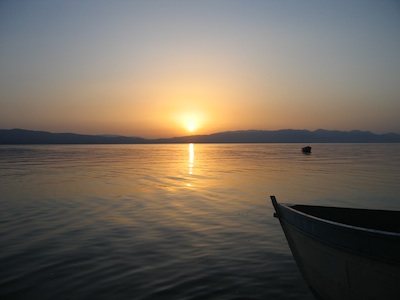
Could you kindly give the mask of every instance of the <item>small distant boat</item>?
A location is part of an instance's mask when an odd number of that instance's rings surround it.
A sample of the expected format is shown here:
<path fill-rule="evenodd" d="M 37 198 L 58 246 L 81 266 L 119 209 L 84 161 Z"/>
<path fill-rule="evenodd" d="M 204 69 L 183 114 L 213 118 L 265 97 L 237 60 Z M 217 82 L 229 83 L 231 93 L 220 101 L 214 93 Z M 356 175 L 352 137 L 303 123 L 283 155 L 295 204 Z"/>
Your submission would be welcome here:
<path fill-rule="evenodd" d="M 304 147 L 302 149 L 302 153 L 305 154 L 310 154 L 311 152 L 311 147 L 309 146 Z"/>
<path fill-rule="evenodd" d="M 276 212 L 274 216 L 278 218 L 296 262 L 311 290 L 317 299 L 341 300 L 360 299 L 400 299 L 400 211 L 391 211 L 315 206 L 279 204 L 274 196 L 270 196 Z"/>

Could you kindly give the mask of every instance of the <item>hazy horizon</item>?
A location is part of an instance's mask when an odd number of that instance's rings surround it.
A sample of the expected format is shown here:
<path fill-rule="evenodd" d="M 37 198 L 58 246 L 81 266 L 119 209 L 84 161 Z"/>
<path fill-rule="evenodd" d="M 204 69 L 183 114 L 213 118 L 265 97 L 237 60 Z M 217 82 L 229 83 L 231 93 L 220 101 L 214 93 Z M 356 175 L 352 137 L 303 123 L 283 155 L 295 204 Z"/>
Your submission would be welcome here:
<path fill-rule="evenodd" d="M 219 132 L 254 129 L 258 130 L 303 129 L 312 131 L 320 128 L 345 131 L 358 130 L 379 133 L 400 133 L 400 27 L 400 3 L 395 1 L 222 1 L 65 1 L 21 1 L 0 1 L 0 128 L 23 128 L 42 131 L 88 134 L 110 134 L 151 138 L 165 138 L 177 136 L 209 134 Z"/>
<path fill-rule="evenodd" d="M 110 133 L 104 132 L 106 133 L 93 134 L 82 132 L 53 131 L 47 130 L 39 130 L 23 128 L 0 128 L 0 130 L 20 130 L 36 132 L 47 132 L 53 134 L 75 134 L 79 135 L 100 136 L 113 136 L 118 137 L 137 138 L 141 138 L 149 140 L 166 139 L 171 139 L 184 137 L 197 136 L 204 136 L 223 133 L 232 132 L 242 132 L 263 131 L 267 132 L 286 131 L 308 131 L 312 133 L 320 130 L 330 132 L 336 132 L 334 131 L 343 132 L 351 132 L 355 131 L 364 132 L 369 132 L 376 135 L 395 134 L 400 135 L 400 132 L 387 132 L 379 133 L 368 130 L 350 129 L 352 130 L 338 130 L 332 129 L 318 128 L 314 130 L 303 129 L 299 128 L 285 128 L 273 130 L 259 129 L 242 129 L 221 131 L 208 133 L 205 134 L 189 133 L 173 136 L 152 137 L 140 136 L 133 136 Z"/>

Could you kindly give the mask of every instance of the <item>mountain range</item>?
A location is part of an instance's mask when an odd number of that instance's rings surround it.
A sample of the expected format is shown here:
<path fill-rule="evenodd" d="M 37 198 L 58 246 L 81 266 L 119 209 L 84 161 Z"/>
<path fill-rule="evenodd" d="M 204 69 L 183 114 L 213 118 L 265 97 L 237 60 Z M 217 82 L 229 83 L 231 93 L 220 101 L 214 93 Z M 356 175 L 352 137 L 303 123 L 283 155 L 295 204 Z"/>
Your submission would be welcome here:
<path fill-rule="evenodd" d="M 342 131 L 318 129 L 314 131 L 289 129 L 272 131 L 262 130 L 247 130 L 222 132 L 206 135 L 195 135 L 169 138 L 153 139 L 149 139 L 138 137 L 132 137 L 108 135 L 89 135 L 70 133 L 56 133 L 19 129 L 0 129 L 0 144 L 157 144 L 180 143 L 400 143 L 400 134 L 395 133 L 377 134 L 367 131 L 351 130 L 353 131 Z"/>

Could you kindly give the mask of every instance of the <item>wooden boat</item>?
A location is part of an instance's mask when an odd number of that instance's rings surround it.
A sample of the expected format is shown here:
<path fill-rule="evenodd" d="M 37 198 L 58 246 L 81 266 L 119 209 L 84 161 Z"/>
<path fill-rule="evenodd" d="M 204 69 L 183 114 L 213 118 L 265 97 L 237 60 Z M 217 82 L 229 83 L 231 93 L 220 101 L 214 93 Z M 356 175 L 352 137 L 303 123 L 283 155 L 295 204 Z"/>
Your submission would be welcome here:
<path fill-rule="evenodd" d="M 309 146 L 304 147 L 302 149 L 302 153 L 305 154 L 311 154 L 311 149 L 313 149 Z"/>
<path fill-rule="evenodd" d="M 350 299 L 400 299 L 400 211 L 391 211 L 315 206 L 279 204 L 274 196 L 270 196 L 276 212 L 275 215 L 279 220 L 295 260 L 311 290 L 317 299 L 339 300 Z"/>

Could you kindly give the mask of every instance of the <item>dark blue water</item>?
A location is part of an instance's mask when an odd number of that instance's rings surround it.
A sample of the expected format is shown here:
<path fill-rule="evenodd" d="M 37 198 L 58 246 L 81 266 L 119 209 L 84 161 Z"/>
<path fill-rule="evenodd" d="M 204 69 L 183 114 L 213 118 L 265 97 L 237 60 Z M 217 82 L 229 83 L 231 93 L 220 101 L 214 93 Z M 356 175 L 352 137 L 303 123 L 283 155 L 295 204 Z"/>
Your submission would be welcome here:
<path fill-rule="evenodd" d="M 265 144 L 243 145 L 185 145 L 30 146 L 0 146 L 0 298 L 7 299 L 313 299 L 294 262 L 269 200 L 269 195 L 276 194 L 278 201 L 286 202 L 400 210 L 400 144 L 355 144 L 313 145 L 313 154 L 305 155 L 300 154 L 301 145 L 292 144 L 278 145 Z"/>

